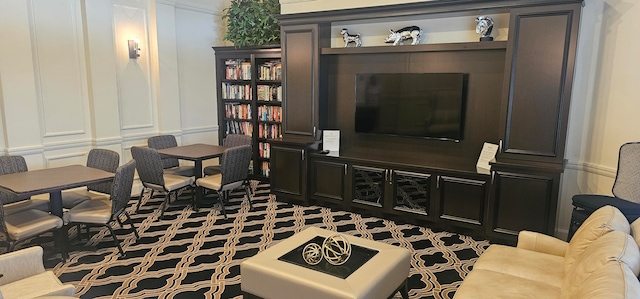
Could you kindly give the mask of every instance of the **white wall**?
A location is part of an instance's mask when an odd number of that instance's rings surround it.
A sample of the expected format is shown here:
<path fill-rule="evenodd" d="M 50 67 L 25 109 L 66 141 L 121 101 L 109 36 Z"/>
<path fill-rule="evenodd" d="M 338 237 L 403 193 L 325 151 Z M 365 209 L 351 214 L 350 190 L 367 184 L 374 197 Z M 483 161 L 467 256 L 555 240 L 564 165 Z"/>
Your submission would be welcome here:
<path fill-rule="evenodd" d="M 123 162 L 130 159 L 129 147 L 146 143 L 147 137 L 159 134 L 175 134 L 181 142 L 200 142 L 217 143 L 218 128 L 216 114 L 214 55 L 211 47 L 224 45 L 221 15 L 223 7 L 229 1 L 191 0 L 0 0 L 0 108 L 2 119 L 0 126 L 0 146 L 4 153 L 26 156 L 30 169 L 34 169 L 68 164 L 85 164 L 87 151 L 93 147 L 109 148 L 120 152 Z M 129 59 L 127 45 L 128 39 L 137 39 L 141 50 L 138 59 Z"/>
<path fill-rule="evenodd" d="M 637 36 L 640 25 L 640 3 L 634 0 L 590 0 L 585 2 L 582 14 L 569 124 L 566 153 L 567 165 L 562 180 L 556 235 L 566 237 L 571 213 L 571 197 L 578 193 L 591 193 L 610 194 L 617 166 L 618 150 L 621 144 L 630 141 L 640 141 L 640 119 L 637 115 L 640 105 L 635 88 L 640 84 L 640 57 L 637 50 L 640 46 L 640 40 Z M 415 2 L 421 1 L 375 0 L 364 2 L 329 0 L 280 0 L 283 15 L 287 14 Z M 459 22 L 450 23 L 453 29 Z M 439 38 L 438 42 L 447 42 Z"/>

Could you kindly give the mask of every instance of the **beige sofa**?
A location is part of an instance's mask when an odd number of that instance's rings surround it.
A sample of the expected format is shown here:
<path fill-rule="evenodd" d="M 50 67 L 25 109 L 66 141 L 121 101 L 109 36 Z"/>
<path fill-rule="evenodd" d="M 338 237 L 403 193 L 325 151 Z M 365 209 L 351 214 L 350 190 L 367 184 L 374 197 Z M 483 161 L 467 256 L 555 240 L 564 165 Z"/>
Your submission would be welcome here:
<path fill-rule="evenodd" d="M 517 247 L 498 245 L 491 245 L 480 257 L 455 294 L 454 299 L 510 298 L 557 298 L 570 299 L 609 298 L 640 298 L 640 284 L 637 277 L 640 271 L 640 251 L 637 246 L 640 241 L 640 219 L 630 225 L 622 213 L 614 207 L 606 206 L 593 213 L 576 232 L 570 243 L 546 235 L 525 231 L 519 234 Z"/>
<path fill-rule="evenodd" d="M 0 255 L 0 288 L 0 299 L 4 299 L 17 298 L 21 299 L 40 298 L 49 298 L 61 296 L 73 296 L 75 293 L 75 287 L 70 284 L 62 284 L 53 272 L 45 270 L 43 263 L 43 247 L 35 246 L 20 250 L 3 254 Z"/>

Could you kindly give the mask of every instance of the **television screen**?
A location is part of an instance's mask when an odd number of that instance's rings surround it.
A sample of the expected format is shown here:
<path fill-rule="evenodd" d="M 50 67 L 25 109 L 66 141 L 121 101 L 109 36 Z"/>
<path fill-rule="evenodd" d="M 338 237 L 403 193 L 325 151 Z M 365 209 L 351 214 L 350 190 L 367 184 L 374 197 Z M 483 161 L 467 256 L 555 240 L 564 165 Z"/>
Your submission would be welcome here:
<path fill-rule="evenodd" d="M 356 74 L 356 87 L 355 132 L 362 133 L 387 134 L 392 135 L 418 137 L 458 141 L 462 139 L 463 119 L 463 106 L 465 91 L 465 74 L 459 73 L 379 73 L 377 74 Z"/>

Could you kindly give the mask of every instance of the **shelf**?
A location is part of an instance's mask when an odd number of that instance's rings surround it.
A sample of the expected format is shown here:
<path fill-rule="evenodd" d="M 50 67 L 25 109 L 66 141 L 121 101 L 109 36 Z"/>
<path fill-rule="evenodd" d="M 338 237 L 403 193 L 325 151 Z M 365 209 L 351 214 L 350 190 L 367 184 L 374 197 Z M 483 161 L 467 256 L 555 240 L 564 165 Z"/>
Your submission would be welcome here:
<path fill-rule="evenodd" d="M 252 119 L 240 119 L 228 118 L 224 118 L 225 121 L 229 121 L 244 122 L 252 122 Z"/>
<path fill-rule="evenodd" d="M 282 101 L 257 101 L 257 104 L 260 105 L 267 105 L 280 106 L 282 105 Z"/>
<path fill-rule="evenodd" d="M 248 100 L 244 99 L 245 100 L 239 99 L 223 99 L 223 103 L 226 104 L 242 103 L 245 104 L 251 104 L 252 100 Z"/>
<path fill-rule="evenodd" d="M 257 85 L 258 84 L 265 85 L 277 85 L 281 84 L 281 80 L 256 80 Z"/>
<path fill-rule="evenodd" d="M 320 54 L 325 55 L 363 54 L 394 53 L 427 52 L 461 51 L 480 50 L 505 50 L 507 46 L 507 41 L 493 41 L 491 42 L 476 42 L 454 43 L 430 44 L 412 45 L 390 46 L 360 47 L 334 48 L 322 48 Z"/>

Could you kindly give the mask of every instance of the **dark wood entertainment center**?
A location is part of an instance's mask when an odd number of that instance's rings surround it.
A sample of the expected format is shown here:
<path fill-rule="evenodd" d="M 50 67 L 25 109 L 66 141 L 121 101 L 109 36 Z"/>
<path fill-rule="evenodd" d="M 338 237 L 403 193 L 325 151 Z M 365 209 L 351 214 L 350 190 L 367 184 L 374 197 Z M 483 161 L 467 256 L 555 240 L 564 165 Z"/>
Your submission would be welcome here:
<path fill-rule="evenodd" d="M 564 152 L 578 31 L 582 1 L 516 0 L 507 1 L 436 0 L 432 1 L 355 9 L 281 15 L 283 76 L 283 138 L 271 140 L 271 189 L 278 199 L 297 204 L 316 204 L 456 231 L 505 243 L 514 243 L 520 230 L 531 230 L 553 235 L 555 229 L 560 177 L 564 168 Z M 355 73 L 435 73 L 439 72 L 468 73 L 463 138 L 458 142 L 354 133 L 355 104 L 354 99 Z M 504 41 L 362 47 L 331 48 L 333 22 L 358 22 L 394 18 L 443 18 L 466 16 L 471 17 L 495 13 L 509 14 L 508 40 Z M 323 129 L 339 129 L 341 134 L 339 155 L 322 155 L 312 146 Z M 499 150 L 489 172 L 478 171 L 475 166 L 484 142 L 499 144 Z"/>

